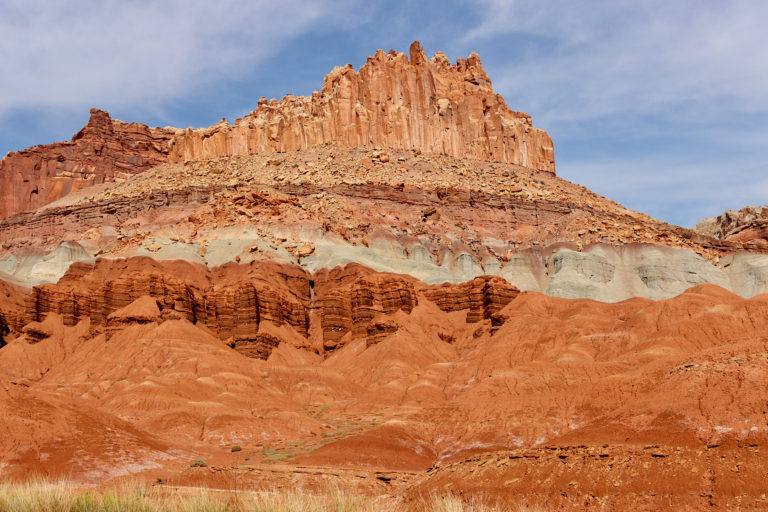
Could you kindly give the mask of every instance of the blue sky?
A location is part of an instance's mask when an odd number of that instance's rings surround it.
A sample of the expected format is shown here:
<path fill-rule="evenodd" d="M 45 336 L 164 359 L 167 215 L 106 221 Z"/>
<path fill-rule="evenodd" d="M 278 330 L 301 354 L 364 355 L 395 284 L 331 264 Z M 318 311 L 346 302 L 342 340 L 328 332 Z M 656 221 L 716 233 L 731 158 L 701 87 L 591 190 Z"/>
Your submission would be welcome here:
<path fill-rule="evenodd" d="M 258 98 L 310 93 L 321 87 L 323 76 L 335 66 L 351 63 L 357 68 L 378 48 L 406 51 L 411 41 L 419 39 L 429 55 L 441 49 L 452 61 L 477 50 L 495 87 L 511 108 L 531 113 L 535 125 L 548 130 L 554 140 L 558 174 L 628 206 L 669 222 L 687 226 L 729 208 L 768 203 L 768 2 L 761 0 L 708 1 L 704 0 L 584 1 L 548 0 L 382 2 L 288 0 L 279 2 L 171 0 L 163 2 L 124 0 L 50 2 L 0 0 L 0 153 L 69 138 L 85 124 L 90 106 L 106 109 L 117 119 L 161 125 L 206 127 L 225 117 L 232 120 L 254 109 Z"/>

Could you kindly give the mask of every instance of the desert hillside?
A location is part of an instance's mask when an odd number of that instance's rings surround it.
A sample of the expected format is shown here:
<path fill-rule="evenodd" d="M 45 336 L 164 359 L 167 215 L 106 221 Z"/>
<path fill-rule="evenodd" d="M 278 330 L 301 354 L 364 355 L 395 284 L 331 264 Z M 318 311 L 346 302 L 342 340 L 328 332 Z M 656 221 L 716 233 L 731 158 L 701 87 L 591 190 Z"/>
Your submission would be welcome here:
<path fill-rule="evenodd" d="M 277 487 L 323 494 L 333 485 L 390 509 L 417 510 L 427 497 L 481 498 L 491 505 L 553 509 L 646 510 L 765 509 L 767 417 L 768 257 L 762 211 L 751 210 L 707 220 L 692 230 L 655 220 L 556 175 L 553 141 L 527 114 L 511 110 L 493 88 L 477 53 L 452 63 L 440 51 L 430 59 L 417 41 L 407 53 L 378 51 L 359 68 L 335 67 L 312 96 L 254 100 L 258 108 L 231 124 L 224 121 L 205 129 L 155 128 L 119 121 L 98 109 L 73 140 L 10 153 L 0 163 L 0 480 L 21 481 L 44 477 L 100 488 L 130 479 L 171 491 L 194 487 L 248 491 Z"/>

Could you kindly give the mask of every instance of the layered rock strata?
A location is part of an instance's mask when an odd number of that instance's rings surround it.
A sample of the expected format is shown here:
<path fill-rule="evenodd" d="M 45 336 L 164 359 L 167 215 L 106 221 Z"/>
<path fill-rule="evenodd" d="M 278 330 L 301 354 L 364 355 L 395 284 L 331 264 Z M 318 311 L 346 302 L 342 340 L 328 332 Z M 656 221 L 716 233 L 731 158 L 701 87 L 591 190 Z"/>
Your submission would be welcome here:
<path fill-rule="evenodd" d="M 420 296 L 446 312 L 467 311 L 466 323 L 474 323 L 490 318 L 512 300 L 520 292 L 503 279 L 493 276 L 480 277 L 462 284 L 426 285 L 409 276 L 377 272 L 357 264 L 320 271 L 312 275 L 295 266 L 271 264 L 230 265 L 210 270 L 202 266 L 179 262 L 156 262 L 148 258 L 139 257 L 126 260 L 99 260 L 94 264 L 74 264 L 60 282 L 33 287 L 23 304 L 23 323 L 19 309 L 6 331 L 19 330 L 21 322 L 29 330 L 52 314 L 59 316 L 64 326 L 73 326 L 86 318 L 92 327 L 104 326 L 108 334 L 131 325 L 180 318 L 204 325 L 237 351 L 249 356 L 266 360 L 282 338 L 274 329 L 284 326 L 303 339 L 302 346 L 328 355 L 353 339 L 368 339 L 369 343 L 374 343 L 397 331 L 400 325 L 391 316 L 400 311 L 409 316 L 418 305 Z"/>
<path fill-rule="evenodd" d="M 481 276 L 467 282 L 456 285 L 445 284 L 425 289 L 425 295 L 439 306 L 441 310 L 448 312 L 468 310 L 466 318 L 467 323 L 475 323 L 490 318 L 510 302 L 519 293 L 518 289 L 502 278 L 495 276 Z"/>
<path fill-rule="evenodd" d="M 24 318 L 25 290 L 19 288 L 10 284 L 0 280 L 0 347 L 4 346 L 7 342 L 7 337 L 12 333 L 16 333 L 20 332 L 25 323 Z"/>
<path fill-rule="evenodd" d="M 528 114 L 510 110 L 500 95 L 496 94 L 477 54 L 453 64 L 440 52 L 428 60 L 418 42 L 413 42 L 409 55 L 391 50 L 387 55 L 381 49 L 356 72 L 351 65 L 336 68 L 325 78 L 322 90 L 309 97 L 286 96 L 281 101 L 260 99 L 258 108 L 231 126 L 225 121 L 203 130 L 150 127 L 111 119 L 107 112 L 92 108 L 89 123 L 69 141 L 39 146 L 8 154 L 0 163 L 0 218 L 35 209 L 88 186 L 122 179 L 167 161 L 176 162 L 205 158 L 274 151 L 281 152 L 306 149 L 329 142 L 348 147 L 380 146 L 510 163 L 555 173 L 553 144 L 547 133 L 534 127 Z"/>
<path fill-rule="evenodd" d="M 200 322 L 219 334 L 222 339 L 234 336 L 252 336 L 258 334 L 260 323 L 267 321 L 279 326 L 286 323 L 303 336 L 308 332 L 307 308 L 304 303 L 307 293 L 297 295 L 292 282 L 298 279 L 307 291 L 309 278 L 302 269 L 266 264 L 257 267 L 262 275 L 268 273 L 276 277 L 270 282 L 261 277 L 251 279 L 256 269 L 250 268 L 241 278 L 234 280 L 226 274 L 232 269 L 222 268 L 210 273 L 200 266 L 178 262 L 156 262 L 148 258 L 135 258 L 130 260 L 99 260 L 94 264 L 75 263 L 58 283 L 34 287 L 30 295 L 26 298 L 25 317 L 26 322 L 42 320 L 50 312 L 61 315 L 65 325 L 74 325 L 83 317 L 88 318 L 92 325 L 104 325 L 117 320 L 109 315 L 128 306 L 143 295 L 156 298 L 163 310 L 171 310 L 193 323 Z"/>
<path fill-rule="evenodd" d="M 176 130 L 168 128 L 151 128 L 143 124 L 129 123 L 111 119 L 108 113 L 97 109 L 91 109 L 91 116 L 85 127 L 73 137 L 71 141 L 38 146 L 10 153 L 0 161 L 0 218 L 35 209 L 52 202 L 72 192 L 92 185 L 119 180 L 144 171 L 167 160 L 168 142 Z"/>
<path fill-rule="evenodd" d="M 306 152 L 276 153 L 163 165 L 124 182 L 109 185 L 87 197 L 63 199 L 43 209 L 0 221 L 0 271 L 26 285 L 58 281 L 73 261 L 93 262 L 95 256 L 110 258 L 144 255 L 159 261 L 181 259 L 214 268 L 228 262 L 270 261 L 298 265 L 309 272 L 357 261 L 378 271 L 410 275 L 426 283 L 463 282 L 484 274 L 499 275 L 518 288 L 569 298 L 589 298 L 612 302 L 634 297 L 669 298 L 699 283 L 715 283 L 746 297 L 768 291 L 768 260 L 760 246 L 716 238 L 654 220 L 546 172 L 535 172 L 514 165 L 392 151 L 384 163 L 381 150 L 363 152 L 329 146 Z"/>
<path fill-rule="evenodd" d="M 199 130 L 189 129 L 173 138 L 168 159 L 172 162 L 260 152 L 305 150 L 315 145 L 331 142 L 348 147 L 383 146 L 396 149 L 418 149 L 426 153 L 443 154 L 518 164 L 530 168 L 555 172 L 553 143 L 546 132 L 532 126 L 531 117 L 527 114 L 510 110 L 500 95 L 496 94 L 477 54 L 473 53 L 466 59 L 459 59 L 454 66 L 441 51 L 428 60 L 419 42 L 413 42 L 408 55 L 400 52 L 380 50 L 356 72 L 351 65 L 336 68 L 325 77 L 322 89 L 307 97 L 286 96 L 280 101 L 261 98 L 255 111 L 230 125 L 225 120 L 207 129 Z"/>
<path fill-rule="evenodd" d="M 317 306 L 320 310 L 324 350 L 333 351 L 341 345 L 341 341 L 347 333 L 352 333 L 352 337 L 375 336 L 383 328 L 392 331 L 392 327 L 378 327 L 372 324 L 373 318 L 380 314 L 390 314 L 400 310 L 409 314 L 418 303 L 418 299 L 414 286 L 414 280 L 405 276 L 382 274 L 366 276 L 370 271 L 357 265 L 319 272 L 314 281 L 318 289 Z"/>

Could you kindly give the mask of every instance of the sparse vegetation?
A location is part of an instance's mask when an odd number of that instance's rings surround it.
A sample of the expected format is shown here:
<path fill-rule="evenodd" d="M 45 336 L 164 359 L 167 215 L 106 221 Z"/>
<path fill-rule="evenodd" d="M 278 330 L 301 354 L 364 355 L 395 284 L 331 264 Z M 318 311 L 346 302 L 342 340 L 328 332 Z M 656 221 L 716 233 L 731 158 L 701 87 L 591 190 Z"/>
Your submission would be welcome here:
<path fill-rule="evenodd" d="M 190 466 L 193 467 L 207 467 L 207 463 L 204 461 L 200 459 L 197 459 L 193 461 Z"/>
<path fill-rule="evenodd" d="M 320 447 L 365 431 L 382 423 L 383 412 L 377 411 L 361 413 L 344 412 L 333 409 L 345 405 L 347 401 L 339 401 L 334 404 L 311 404 L 304 407 L 303 412 L 317 420 L 324 422 L 326 431 L 320 433 L 319 437 L 310 439 L 290 441 L 263 448 L 261 452 L 263 456 L 261 462 L 270 462 L 288 460 L 299 455 L 309 453 Z"/>
<path fill-rule="evenodd" d="M 242 451 L 242 449 L 239 445 L 235 445 L 231 447 L 231 452 L 238 452 Z"/>
<path fill-rule="evenodd" d="M 132 484 L 108 490 L 85 490 L 62 482 L 33 481 L 20 484 L 0 483 L 0 511 L 25 512 L 249 512 L 379 512 L 387 511 L 450 512 L 542 511 L 545 509 L 488 505 L 483 499 L 459 497 L 454 495 L 436 496 L 405 505 L 395 498 L 369 498 L 353 494 L 337 489 L 329 489 L 323 494 L 313 494 L 300 489 L 249 492 L 223 491 L 214 489 L 136 485 Z"/>

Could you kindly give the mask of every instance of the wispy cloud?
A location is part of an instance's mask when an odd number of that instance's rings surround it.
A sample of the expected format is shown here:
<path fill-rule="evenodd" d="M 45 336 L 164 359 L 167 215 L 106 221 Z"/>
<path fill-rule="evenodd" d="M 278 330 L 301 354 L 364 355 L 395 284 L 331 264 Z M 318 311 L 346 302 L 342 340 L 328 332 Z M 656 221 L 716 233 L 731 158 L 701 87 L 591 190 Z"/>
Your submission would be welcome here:
<path fill-rule="evenodd" d="M 315 25 L 349 22 L 351 1 L 314 2 L 303 0 L 284 0 L 279 2 L 222 0 L 215 2 L 196 0 L 169 0 L 161 2 L 138 0 L 75 0 L 64 2 L 45 2 L 21 0 L 5 0 L 0 7 L 0 52 L 4 78 L 0 82 L 0 116 L 12 109 L 37 108 L 82 108 L 93 105 L 114 104 L 137 105 L 142 103 L 155 104 L 193 92 L 197 88 L 237 76 L 245 69 L 251 70 L 261 60 L 271 55 L 293 37 L 305 33 Z"/>
<path fill-rule="evenodd" d="M 727 2 L 682 0 L 673 2 L 663 0 L 629 1 L 619 0 L 612 2 L 553 0 L 545 2 L 525 0 L 485 0 L 480 11 L 488 14 L 464 36 L 467 41 L 482 41 L 520 32 L 535 41 L 520 59 L 494 80 L 496 87 L 511 97 L 518 98 L 548 122 L 595 118 L 621 113 L 646 114 L 667 110 L 687 110 L 686 114 L 703 120 L 708 116 L 759 110 L 768 111 L 768 51 L 768 32 L 764 29 L 768 15 L 768 3 L 760 0 L 735 0 Z"/>

